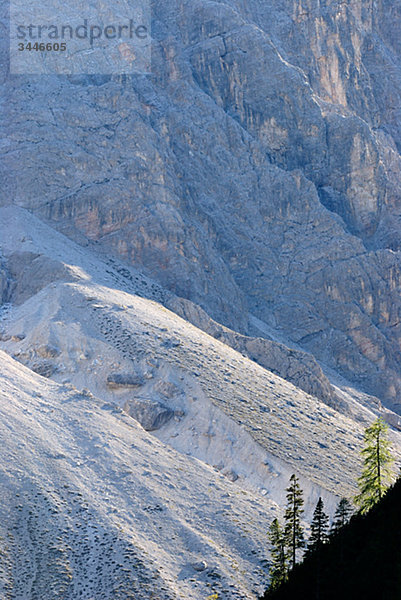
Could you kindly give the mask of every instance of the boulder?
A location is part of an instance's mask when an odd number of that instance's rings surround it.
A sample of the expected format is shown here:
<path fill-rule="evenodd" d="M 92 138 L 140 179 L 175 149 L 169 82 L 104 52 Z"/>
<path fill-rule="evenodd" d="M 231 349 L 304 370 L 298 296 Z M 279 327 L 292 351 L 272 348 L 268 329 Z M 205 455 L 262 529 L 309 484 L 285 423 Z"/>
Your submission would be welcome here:
<path fill-rule="evenodd" d="M 107 386 L 110 388 L 137 388 L 142 386 L 145 382 L 143 378 L 139 375 L 134 373 L 110 373 L 107 378 Z"/>
<path fill-rule="evenodd" d="M 158 430 L 176 416 L 176 412 L 173 410 L 158 402 L 149 400 L 137 399 L 131 399 L 126 402 L 124 409 L 129 415 L 139 422 L 146 431 L 151 431 Z"/>

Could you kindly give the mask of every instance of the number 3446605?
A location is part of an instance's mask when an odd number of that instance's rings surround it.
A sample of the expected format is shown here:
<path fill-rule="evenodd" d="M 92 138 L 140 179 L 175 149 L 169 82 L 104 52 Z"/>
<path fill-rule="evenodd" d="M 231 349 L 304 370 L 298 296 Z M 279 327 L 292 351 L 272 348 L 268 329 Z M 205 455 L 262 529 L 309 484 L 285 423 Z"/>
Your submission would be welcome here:
<path fill-rule="evenodd" d="M 59 43 L 58 42 L 52 43 L 39 43 L 37 42 L 33 43 L 30 42 L 26 43 L 18 43 L 18 50 L 21 51 L 27 50 L 28 51 L 65 51 L 67 47 L 65 42 Z"/>

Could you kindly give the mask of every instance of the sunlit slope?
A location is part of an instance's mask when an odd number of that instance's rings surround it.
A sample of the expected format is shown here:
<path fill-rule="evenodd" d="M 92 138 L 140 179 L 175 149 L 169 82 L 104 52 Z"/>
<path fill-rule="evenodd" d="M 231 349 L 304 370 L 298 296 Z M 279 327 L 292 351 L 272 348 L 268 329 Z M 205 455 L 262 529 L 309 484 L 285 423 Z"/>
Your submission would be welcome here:
<path fill-rule="evenodd" d="M 359 455 L 362 427 L 244 357 L 237 352 L 204 333 L 153 301 L 95 284 L 65 284 L 59 283 L 44 289 L 12 312 L 12 324 L 7 331 L 16 340 L 3 343 L 4 347 L 28 364 L 40 370 L 40 365 L 54 366 L 54 376 L 61 379 L 69 375 L 75 384 L 88 387 L 99 394 L 107 390 L 107 377 L 114 373 L 134 371 L 136 365 L 145 363 L 156 369 L 164 363 L 183 371 L 196 379 L 204 394 L 218 407 L 247 430 L 258 443 L 270 453 L 290 463 L 312 481 L 337 494 L 352 492 L 359 467 Z M 56 356 L 40 361 L 46 347 L 53 348 Z M 129 390 L 129 396 L 142 394 Z"/>
<path fill-rule="evenodd" d="M 181 397 L 181 410 L 173 418 L 184 423 L 189 410 L 201 413 L 205 403 L 211 403 L 232 422 L 233 429 L 239 426 L 263 449 L 312 482 L 337 495 L 353 493 L 360 465 L 359 460 L 363 425 L 339 413 L 192 325 L 163 306 L 169 293 L 141 274 L 95 255 L 89 249 L 78 246 L 25 211 L 9 206 L 1 211 L 2 254 L 15 273 L 13 296 L 14 304 L 3 317 L 1 347 L 20 361 L 44 376 L 72 383 L 80 389 L 87 387 L 99 397 L 126 407 L 129 403 L 163 398 L 166 407 L 175 410 Z M 111 385 L 121 376 L 138 378 L 134 385 Z M 264 468 L 267 490 L 278 469 Z M 218 417 L 207 432 L 210 439 L 219 434 Z M 399 447 L 399 434 L 394 434 L 395 447 Z M 177 388 L 170 393 L 165 390 L 172 384 Z M 197 400 L 199 409 L 192 406 Z"/>
<path fill-rule="evenodd" d="M 1 598 L 17 600 L 57 598 L 138 599 L 204 598 L 212 588 L 227 598 L 255 598 L 253 591 L 265 580 L 259 564 L 265 553 L 265 530 L 278 508 L 266 498 L 236 489 L 225 477 L 196 460 L 179 454 L 147 433 L 121 410 L 69 386 L 61 386 L 35 374 L 0 351 L 0 463 L 2 484 L 0 488 L 1 570 Z"/>

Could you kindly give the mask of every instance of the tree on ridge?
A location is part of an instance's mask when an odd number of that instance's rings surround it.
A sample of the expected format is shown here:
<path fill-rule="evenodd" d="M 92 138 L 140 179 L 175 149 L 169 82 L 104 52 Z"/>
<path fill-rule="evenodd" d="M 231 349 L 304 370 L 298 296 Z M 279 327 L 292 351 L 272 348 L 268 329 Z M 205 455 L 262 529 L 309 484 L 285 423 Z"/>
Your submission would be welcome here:
<path fill-rule="evenodd" d="M 284 532 L 277 518 L 275 518 L 269 527 L 268 537 L 271 547 L 271 552 L 270 579 L 270 584 L 269 589 L 275 589 L 281 585 L 287 578 L 287 558 Z"/>
<path fill-rule="evenodd" d="M 311 526 L 311 535 L 307 547 L 307 553 L 309 554 L 315 550 L 319 550 L 322 545 L 327 542 L 328 538 L 329 521 L 329 517 L 324 511 L 324 504 L 322 499 L 320 496 L 313 515 Z"/>
<path fill-rule="evenodd" d="M 304 503 L 302 490 L 299 485 L 299 481 L 294 473 L 290 478 L 290 482 L 289 486 L 286 490 L 287 505 L 284 516 L 285 522 L 285 526 L 284 531 L 286 544 L 289 551 L 289 559 L 291 568 L 294 568 L 296 561 L 296 551 L 305 545 L 303 528 L 301 524 L 301 518 L 304 511 L 303 508 Z"/>
<path fill-rule="evenodd" d="M 366 428 L 364 436 L 365 445 L 361 453 L 363 460 L 363 469 L 361 475 L 358 479 L 359 493 L 354 499 L 355 503 L 359 508 L 360 512 L 364 514 L 370 510 L 383 496 L 386 492 L 391 482 L 391 465 L 393 461 L 390 452 L 390 443 L 387 437 L 388 431 L 388 425 L 379 417 L 370 427 Z"/>
<path fill-rule="evenodd" d="M 343 497 L 339 502 L 337 506 L 336 511 L 334 515 L 332 526 L 330 532 L 332 534 L 338 532 L 350 519 L 352 515 L 353 511 L 352 506 L 350 502 L 347 498 Z"/>

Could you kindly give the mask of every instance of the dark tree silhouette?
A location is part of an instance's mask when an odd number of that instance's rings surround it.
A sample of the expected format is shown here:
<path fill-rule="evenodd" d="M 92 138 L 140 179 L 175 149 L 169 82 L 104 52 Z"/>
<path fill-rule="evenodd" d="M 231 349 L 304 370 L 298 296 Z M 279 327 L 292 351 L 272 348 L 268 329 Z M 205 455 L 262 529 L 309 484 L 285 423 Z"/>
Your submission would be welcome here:
<path fill-rule="evenodd" d="M 316 551 L 306 556 L 304 562 L 298 565 L 290 572 L 286 581 L 275 590 L 268 590 L 263 597 L 264 600 L 292 600 L 296 599 L 319 600 L 395 600 L 401 599 L 401 478 L 367 514 L 357 513 L 324 544 Z"/>
<path fill-rule="evenodd" d="M 352 505 L 347 498 L 342 498 L 339 502 L 337 506 L 332 525 L 331 529 L 331 533 L 336 533 L 348 522 L 352 515 L 353 511 Z"/>
<path fill-rule="evenodd" d="M 311 535 L 307 547 L 307 554 L 316 550 L 320 548 L 322 544 L 326 543 L 328 539 L 329 519 L 328 515 L 324 511 L 324 504 L 321 496 L 318 501 L 316 506 L 311 524 Z"/>

